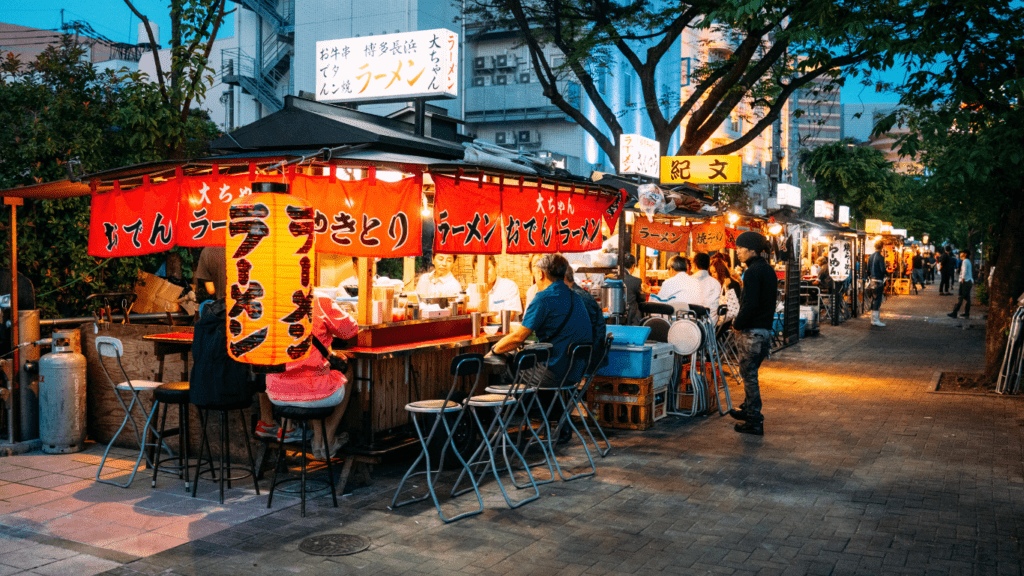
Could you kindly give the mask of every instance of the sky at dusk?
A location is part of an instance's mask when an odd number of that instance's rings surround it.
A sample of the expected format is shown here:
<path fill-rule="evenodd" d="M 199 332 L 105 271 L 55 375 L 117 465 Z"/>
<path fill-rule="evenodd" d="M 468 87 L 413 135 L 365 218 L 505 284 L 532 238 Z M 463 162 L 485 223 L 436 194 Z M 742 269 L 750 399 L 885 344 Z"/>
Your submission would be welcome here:
<path fill-rule="evenodd" d="M 0 20 L 7 23 L 57 31 L 61 25 L 61 9 L 65 9 L 63 21 L 83 20 L 89 23 L 97 32 L 110 39 L 118 42 L 135 43 L 139 21 L 122 0 L 88 0 L 80 1 L 58 0 L 7 0 L 0 16 Z M 851 79 L 842 90 L 842 101 L 846 104 L 895 102 L 899 99 L 894 93 L 876 92 L 873 86 L 866 87 Z M 166 0 L 132 0 L 138 10 L 160 26 L 160 44 L 167 45 L 170 33 L 170 22 Z M 899 82 L 905 73 L 898 69 L 877 76 L 883 81 Z M 229 17 L 222 28 L 220 37 L 228 37 L 233 34 L 233 20 Z M 30 42 L 31 40 L 3 40 L 0 34 L 0 43 Z M 229 10 L 233 3 L 229 2 Z"/>

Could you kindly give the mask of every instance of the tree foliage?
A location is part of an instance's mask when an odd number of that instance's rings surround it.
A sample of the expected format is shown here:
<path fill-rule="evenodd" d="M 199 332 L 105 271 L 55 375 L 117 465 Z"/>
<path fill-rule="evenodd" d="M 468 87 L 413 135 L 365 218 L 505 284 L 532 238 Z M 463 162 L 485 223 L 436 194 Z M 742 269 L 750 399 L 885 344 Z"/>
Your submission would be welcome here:
<path fill-rule="evenodd" d="M 138 89 L 131 93 L 137 104 L 128 111 L 145 111 L 145 113 L 126 114 L 125 121 L 132 128 L 142 128 L 134 136 L 134 144 L 144 148 L 155 147 L 167 158 L 187 158 L 190 151 L 190 134 L 196 127 L 191 109 L 193 103 L 199 104 L 205 98 L 207 88 L 213 81 L 209 58 L 220 27 L 224 21 L 226 0 L 170 0 L 169 10 L 171 18 L 170 61 L 166 71 L 159 55 L 159 39 L 155 37 L 148 18 L 139 11 L 130 0 L 123 1 L 145 25 L 155 66 L 155 77 L 151 80 L 146 73 L 130 72 L 126 79 L 136 84 Z"/>
<path fill-rule="evenodd" d="M 147 91 L 149 87 L 125 82 L 112 72 L 99 72 L 83 57 L 84 51 L 67 35 L 59 43 L 45 49 L 33 62 L 23 63 L 6 53 L 0 68 L 0 190 L 68 178 L 68 162 L 75 161 L 88 173 L 164 158 L 161 148 L 140 146 L 137 137 L 145 128 L 132 124 L 130 118 L 161 118 L 138 93 Z M 18 210 L 18 271 L 32 279 L 37 295 L 37 303 L 44 317 L 84 315 L 90 310 L 84 296 L 97 292 L 129 291 L 140 268 L 154 272 L 163 256 L 101 260 L 87 256 L 89 197 L 80 197 L 55 200 L 28 200 Z M 215 125 L 194 113 L 187 118 L 184 141 L 197 150 L 217 132 Z M 5 210 L 0 217 L 0 225 L 9 232 L 10 214 Z M 2 265 L 9 267 L 9 253 L 4 252 L 0 259 Z M 190 266 L 193 257 L 182 249 L 183 260 Z"/>
<path fill-rule="evenodd" d="M 640 80 L 644 109 L 664 153 L 694 154 L 743 103 L 755 110 L 744 133 L 736 140 L 707 151 L 724 155 L 741 149 L 776 121 L 788 98 L 798 89 L 820 78 L 824 89 L 844 83 L 843 71 L 851 72 L 853 65 L 892 65 L 887 52 L 898 43 L 906 26 L 901 2 L 893 0 L 768 0 L 753 2 L 742 0 L 717 0 L 670 3 L 648 0 L 471 0 L 466 11 L 471 21 L 487 30 L 512 30 L 522 36 L 545 96 L 593 137 L 615 165 L 617 161 L 617 141 L 623 131 L 617 113 L 599 88 L 598 75 L 605 73 L 615 57 L 622 57 Z M 721 61 L 711 58 L 698 64 L 689 78 L 691 88 L 684 94 L 657 84 L 656 68 L 660 65 L 677 65 L 669 56 L 686 29 L 720 33 L 733 50 Z M 580 100 L 570 97 L 569 88 L 577 82 L 609 128 L 605 132 L 582 111 Z M 550 44 L 567 56 L 564 67 L 553 67 L 544 50 Z M 671 136 L 682 125 L 682 137 L 678 151 L 667 150 Z"/>
<path fill-rule="evenodd" d="M 896 122 L 904 122 L 912 129 L 896 142 L 903 155 L 919 154 L 928 176 L 918 196 L 931 205 L 940 219 L 957 224 L 950 233 L 962 247 L 973 247 L 982 239 L 987 247 L 985 265 L 976 271 L 976 281 L 985 282 L 989 265 L 995 268 L 990 292 L 986 348 L 986 375 L 994 379 L 1005 342 L 1005 332 L 1016 300 L 1024 290 L 1024 232 L 1024 188 L 1020 176 L 1024 161 L 1024 40 L 1019 29 L 1024 17 L 1024 6 L 1013 0 L 943 4 L 914 0 L 907 5 L 914 13 L 917 30 L 908 51 L 914 73 L 899 88 L 902 102 L 910 111 L 893 114 L 877 125 L 875 133 L 886 133 Z"/>
<path fill-rule="evenodd" d="M 850 138 L 839 142 L 800 151 L 800 168 L 815 184 L 816 196 L 804 205 L 806 210 L 810 209 L 815 199 L 827 200 L 836 206 L 843 205 L 851 206 L 851 218 L 862 220 L 866 217 L 875 217 L 882 212 L 884 199 L 891 193 L 897 184 L 896 175 L 893 171 L 891 163 L 886 160 L 883 153 L 872 148 L 855 145 Z"/>

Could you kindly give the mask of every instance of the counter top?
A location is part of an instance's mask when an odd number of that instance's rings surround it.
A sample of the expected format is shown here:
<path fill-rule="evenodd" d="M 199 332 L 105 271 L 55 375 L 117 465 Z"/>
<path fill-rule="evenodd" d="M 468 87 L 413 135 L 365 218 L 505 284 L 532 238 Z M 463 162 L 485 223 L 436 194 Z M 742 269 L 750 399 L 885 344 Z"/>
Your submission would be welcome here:
<path fill-rule="evenodd" d="M 388 346 L 370 347 L 358 346 L 344 350 L 351 353 L 356 357 L 379 359 L 392 358 L 439 350 L 466 347 L 497 342 L 505 335 L 499 333 L 494 335 L 482 335 L 476 338 L 472 338 L 468 335 L 459 336 Z"/>

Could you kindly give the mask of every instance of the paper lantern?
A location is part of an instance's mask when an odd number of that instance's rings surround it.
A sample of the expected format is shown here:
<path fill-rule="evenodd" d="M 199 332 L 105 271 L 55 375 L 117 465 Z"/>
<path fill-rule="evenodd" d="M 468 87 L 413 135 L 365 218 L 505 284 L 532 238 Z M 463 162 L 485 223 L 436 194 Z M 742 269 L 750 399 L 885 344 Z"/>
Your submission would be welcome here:
<path fill-rule="evenodd" d="M 304 359 L 310 352 L 312 328 L 312 277 L 314 234 L 314 213 L 312 207 L 303 199 L 288 194 L 288 185 L 279 183 L 255 182 L 252 186 L 253 193 L 236 199 L 229 206 L 228 231 L 226 242 L 227 274 L 227 329 L 228 353 L 235 360 L 253 365 L 254 370 L 265 372 L 282 371 L 287 362 Z"/>

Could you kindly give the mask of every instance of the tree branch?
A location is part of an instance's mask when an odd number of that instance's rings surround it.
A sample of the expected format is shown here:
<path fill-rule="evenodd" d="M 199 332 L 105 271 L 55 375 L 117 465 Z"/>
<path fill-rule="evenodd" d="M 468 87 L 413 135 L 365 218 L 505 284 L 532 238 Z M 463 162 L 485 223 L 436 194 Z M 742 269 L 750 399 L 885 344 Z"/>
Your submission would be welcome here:
<path fill-rule="evenodd" d="M 131 0 L 124 0 L 125 3 L 134 14 L 144 24 L 150 43 L 150 49 L 153 55 L 159 89 L 163 100 L 166 104 L 170 104 L 170 99 L 167 90 L 161 63 L 159 58 L 158 43 L 154 35 L 151 27 L 148 18 L 140 13 L 132 3 Z"/>

